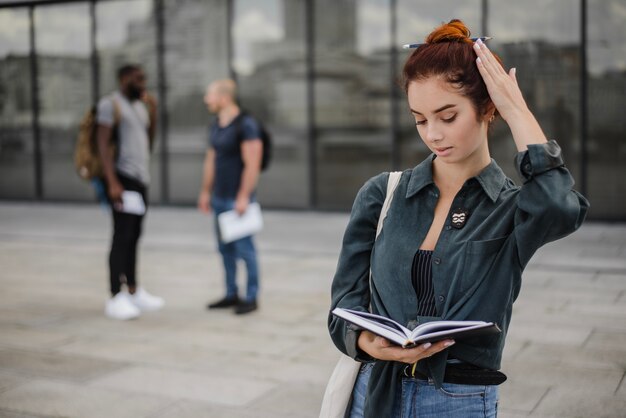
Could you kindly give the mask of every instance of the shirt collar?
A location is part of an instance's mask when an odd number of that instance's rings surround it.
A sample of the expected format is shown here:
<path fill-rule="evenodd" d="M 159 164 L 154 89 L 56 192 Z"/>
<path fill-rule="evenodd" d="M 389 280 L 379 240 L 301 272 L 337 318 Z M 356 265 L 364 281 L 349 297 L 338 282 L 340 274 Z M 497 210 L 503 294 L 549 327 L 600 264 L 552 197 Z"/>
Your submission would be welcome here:
<path fill-rule="evenodd" d="M 435 157 L 435 154 L 432 154 L 415 167 L 412 171 L 407 188 L 406 198 L 409 198 L 416 194 L 421 190 L 428 185 L 433 183 L 432 172 L 432 162 Z"/>
<path fill-rule="evenodd" d="M 482 187 L 485 192 L 494 203 L 497 200 L 506 180 L 506 176 L 502 170 L 492 158 L 491 163 L 480 172 L 475 178 Z"/>
<path fill-rule="evenodd" d="M 506 179 L 505 175 L 501 169 L 492 158 L 491 163 L 480 172 L 474 179 L 478 182 L 490 199 L 495 202 L 499 196 Z M 432 164 L 436 154 L 432 154 L 413 169 L 409 181 L 407 188 L 406 198 L 409 198 L 416 194 L 426 186 L 434 183 L 432 176 Z"/>

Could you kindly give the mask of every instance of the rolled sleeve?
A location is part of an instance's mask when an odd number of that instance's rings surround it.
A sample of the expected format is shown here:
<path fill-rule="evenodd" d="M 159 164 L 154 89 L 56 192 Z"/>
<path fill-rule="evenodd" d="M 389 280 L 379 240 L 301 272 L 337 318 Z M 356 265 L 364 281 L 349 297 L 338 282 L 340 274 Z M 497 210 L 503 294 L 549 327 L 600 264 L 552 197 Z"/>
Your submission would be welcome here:
<path fill-rule="evenodd" d="M 573 232 L 580 227 L 586 215 L 589 205 L 587 199 L 573 189 L 575 183 L 570 173 L 565 166 L 561 154 L 561 150 L 556 141 L 551 140 L 547 143 L 529 145 L 527 151 L 520 153 L 516 156 L 516 165 L 524 181 L 517 198 L 517 209 L 515 219 L 515 229 L 520 265 L 524 267 L 538 248 L 547 243 L 563 237 Z"/>
<path fill-rule="evenodd" d="M 344 343 L 345 341 L 346 354 L 352 358 L 357 361 L 364 362 L 371 362 L 376 360 L 365 352 L 361 350 L 358 346 L 358 339 L 362 330 L 362 328 L 352 324 L 347 325 Z"/>
<path fill-rule="evenodd" d="M 564 166 L 564 162 L 562 156 L 560 147 L 555 140 L 551 140 L 546 143 L 540 144 L 531 144 L 526 151 L 521 152 L 516 155 L 516 168 L 521 177 L 526 181 L 531 180 L 534 176 L 556 168 Z"/>

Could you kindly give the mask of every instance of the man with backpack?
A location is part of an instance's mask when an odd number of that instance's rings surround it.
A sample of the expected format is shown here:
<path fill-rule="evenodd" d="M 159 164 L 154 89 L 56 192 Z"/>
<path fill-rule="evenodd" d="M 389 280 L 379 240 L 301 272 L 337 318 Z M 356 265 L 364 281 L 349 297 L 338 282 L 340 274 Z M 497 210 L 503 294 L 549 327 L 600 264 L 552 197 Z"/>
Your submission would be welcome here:
<path fill-rule="evenodd" d="M 269 156 L 269 137 L 259 122 L 241 110 L 236 102 L 236 83 L 229 79 L 213 81 L 209 86 L 204 97 L 204 101 L 209 111 L 218 115 L 210 128 L 209 139 L 209 147 L 205 157 L 202 186 L 198 200 L 198 208 L 205 213 L 210 213 L 211 209 L 215 212 L 218 245 L 223 261 L 225 273 L 226 293 L 224 297 L 208 305 L 207 309 L 214 309 L 234 307 L 236 314 L 244 314 L 257 310 L 257 296 L 259 284 L 258 264 L 255 247 L 251 235 L 228 243 L 222 241 L 217 224 L 217 214 L 234 209 L 240 214 L 244 214 L 250 203 L 255 201 L 255 190 L 260 172 L 267 164 Z M 237 259 L 244 259 L 247 270 L 247 287 L 245 297 L 240 298 L 236 281 Z"/>
<path fill-rule="evenodd" d="M 156 100 L 146 90 L 146 78 L 141 66 L 128 64 L 120 67 L 117 74 L 119 86 L 118 90 L 102 98 L 98 103 L 96 113 L 96 136 L 98 152 L 101 160 L 104 182 L 113 218 L 113 235 L 109 259 L 110 286 L 111 298 L 106 302 L 105 313 L 108 317 L 121 320 L 137 318 L 142 311 L 152 311 L 160 309 L 164 304 L 163 299 L 152 295 L 137 284 L 136 273 L 137 248 L 147 204 L 147 192 L 150 181 L 149 165 L 151 144 L 154 137 L 156 117 Z M 124 281 L 127 289 L 121 288 Z"/>

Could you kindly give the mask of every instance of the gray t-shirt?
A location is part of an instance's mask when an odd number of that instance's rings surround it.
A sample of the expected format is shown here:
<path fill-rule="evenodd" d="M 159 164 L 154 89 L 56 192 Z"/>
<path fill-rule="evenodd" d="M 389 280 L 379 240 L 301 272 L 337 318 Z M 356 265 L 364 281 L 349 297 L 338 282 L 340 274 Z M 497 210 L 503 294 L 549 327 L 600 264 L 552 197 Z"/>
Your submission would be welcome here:
<path fill-rule="evenodd" d="M 146 107 L 140 100 L 130 101 L 118 90 L 100 99 L 97 108 L 97 123 L 103 125 L 112 127 L 114 123 L 114 114 L 113 101 L 115 101 L 119 110 L 118 145 L 118 156 L 116 162 L 116 170 L 125 175 L 139 181 L 147 186 L 150 182 L 149 163 L 150 156 L 148 132 L 149 118 Z"/>

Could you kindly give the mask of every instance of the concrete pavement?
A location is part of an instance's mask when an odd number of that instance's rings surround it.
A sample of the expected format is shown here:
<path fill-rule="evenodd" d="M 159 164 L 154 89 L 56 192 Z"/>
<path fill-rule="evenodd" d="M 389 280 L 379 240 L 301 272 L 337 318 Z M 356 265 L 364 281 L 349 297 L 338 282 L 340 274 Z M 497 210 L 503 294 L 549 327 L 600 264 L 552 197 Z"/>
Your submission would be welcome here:
<path fill-rule="evenodd" d="M 109 241 L 109 216 L 96 206 L 2 202 L 0 210 L 0 417 L 183 417 L 316 417 L 325 384 L 338 356 L 325 330 L 330 286 L 347 214 L 266 211 L 266 229 L 258 238 L 262 275 L 260 310 L 244 317 L 204 310 L 207 302 L 222 295 L 221 267 L 209 219 L 188 208 L 152 208 L 146 222 L 140 256 L 139 280 L 150 292 L 164 297 L 167 305 L 162 311 L 143 315 L 139 320 L 121 323 L 104 318 L 103 307 L 107 292 L 106 257 Z M 626 225 L 587 223 L 577 234 L 541 249 L 526 270 L 523 289 L 516 303 L 502 369 L 510 378 L 501 388 L 500 417 L 625 417 L 626 411 Z"/>

